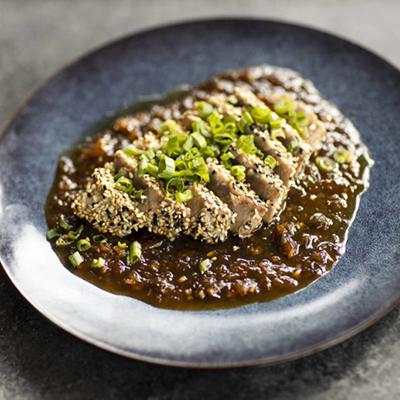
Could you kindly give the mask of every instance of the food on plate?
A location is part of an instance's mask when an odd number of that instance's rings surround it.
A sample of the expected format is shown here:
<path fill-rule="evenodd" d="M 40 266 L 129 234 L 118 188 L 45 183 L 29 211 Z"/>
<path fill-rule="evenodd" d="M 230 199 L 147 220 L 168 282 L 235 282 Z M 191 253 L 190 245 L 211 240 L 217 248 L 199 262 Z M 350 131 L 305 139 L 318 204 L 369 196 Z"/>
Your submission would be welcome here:
<path fill-rule="evenodd" d="M 225 72 L 187 90 L 136 106 L 78 145 L 69 153 L 61 157 L 57 174 L 46 208 L 49 230 L 48 237 L 61 258 L 76 274 L 112 292 L 130 295 L 160 307 L 187 309 L 225 307 L 274 298 L 298 290 L 329 271 L 344 251 L 347 232 L 356 211 L 360 195 L 367 187 L 370 160 L 355 128 L 334 105 L 323 99 L 312 83 L 291 70 L 265 65 Z"/>

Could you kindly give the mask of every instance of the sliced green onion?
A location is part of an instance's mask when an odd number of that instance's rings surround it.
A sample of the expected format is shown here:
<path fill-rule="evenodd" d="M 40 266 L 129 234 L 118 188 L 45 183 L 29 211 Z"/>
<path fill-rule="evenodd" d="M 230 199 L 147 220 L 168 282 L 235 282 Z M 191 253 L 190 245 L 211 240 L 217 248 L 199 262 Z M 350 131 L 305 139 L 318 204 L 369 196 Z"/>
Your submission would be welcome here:
<path fill-rule="evenodd" d="M 217 157 L 219 154 L 219 150 L 217 146 L 213 145 L 208 145 L 201 149 L 202 154 L 205 158 L 212 157 Z"/>
<path fill-rule="evenodd" d="M 254 141 L 254 136 L 252 135 L 243 135 L 238 138 L 237 143 L 237 147 L 245 152 L 245 153 L 250 154 L 255 154 L 258 152 L 258 148 L 255 146 Z"/>
<path fill-rule="evenodd" d="M 349 150 L 345 149 L 337 149 L 333 156 L 334 160 L 340 164 L 348 163 L 351 162 L 353 157 L 351 152 Z"/>
<path fill-rule="evenodd" d="M 234 165 L 236 166 L 232 166 L 230 170 L 232 175 L 239 181 L 243 181 L 244 180 L 246 176 L 245 172 L 246 170 L 244 166 L 240 165 Z"/>
<path fill-rule="evenodd" d="M 105 259 L 101 257 L 92 260 L 91 265 L 92 268 L 103 268 L 105 265 Z"/>
<path fill-rule="evenodd" d="M 297 126 L 303 127 L 307 126 L 308 122 L 308 119 L 305 113 L 300 111 L 298 112 L 296 112 L 295 116 Z"/>
<path fill-rule="evenodd" d="M 51 240 L 59 236 L 60 236 L 60 235 L 57 230 L 56 228 L 51 228 L 53 229 L 49 229 L 47 233 L 47 239 L 50 240 Z"/>
<path fill-rule="evenodd" d="M 118 173 L 117 172 L 114 176 L 114 179 L 115 181 L 119 179 L 121 176 L 125 176 L 125 174 L 123 170 L 119 170 Z"/>
<path fill-rule="evenodd" d="M 132 197 L 137 201 L 143 204 L 146 200 L 147 198 L 148 197 L 143 194 L 143 190 L 141 189 L 133 189 L 131 193 L 131 197 Z"/>
<path fill-rule="evenodd" d="M 67 231 L 72 229 L 72 225 L 68 222 L 66 217 L 63 215 L 61 215 L 59 221 L 59 223 L 60 227 Z"/>
<path fill-rule="evenodd" d="M 173 177 L 175 173 L 175 161 L 171 158 L 167 156 L 164 156 L 160 161 L 159 168 L 159 172 L 158 176 L 161 178 L 165 179 L 169 179 Z"/>
<path fill-rule="evenodd" d="M 154 177 L 157 177 L 159 170 L 157 166 L 152 164 L 148 164 L 145 170 L 147 174 L 148 174 Z"/>
<path fill-rule="evenodd" d="M 276 159 L 272 156 L 271 155 L 267 155 L 264 160 L 266 164 L 270 166 L 271 169 L 274 169 L 276 167 L 277 163 Z"/>
<path fill-rule="evenodd" d="M 205 122 L 202 120 L 196 120 L 192 122 L 192 131 L 194 132 L 198 132 L 202 134 L 203 135 L 207 134 L 207 131 Z"/>
<path fill-rule="evenodd" d="M 224 125 L 219 115 L 216 111 L 213 111 L 207 118 L 208 123 L 209 123 L 211 128 L 211 132 L 214 134 L 220 133 L 224 131 Z"/>
<path fill-rule="evenodd" d="M 293 101 L 290 97 L 286 96 L 285 97 L 280 99 L 275 103 L 274 107 L 275 111 L 279 114 L 285 114 L 291 111 L 293 111 L 294 105 Z"/>
<path fill-rule="evenodd" d="M 189 201 L 193 198 L 193 194 L 191 190 L 189 189 L 186 190 L 182 192 L 177 192 L 175 193 L 175 197 L 178 202 L 185 203 Z"/>
<path fill-rule="evenodd" d="M 212 263 L 210 259 L 207 258 L 203 260 L 199 263 L 199 269 L 202 274 L 203 274 L 211 267 Z"/>
<path fill-rule="evenodd" d="M 254 123 L 254 120 L 250 113 L 247 111 L 245 111 L 242 115 L 241 119 L 238 121 L 237 125 L 239 129 L 242 133 L 245 133 L 247 128 L 250 124 Z"/>
<path fill-rule="evenodd" d="M 200 156 L 193 159 L 190 163 L 191 168 L 195 174 L 196 175 L 200 177 L 204 182 L 209 182 L 209 177 L 207 164 L 205 162 L 204 158 Z"/>
<path fill-rule="evenodd" d="M 118 241 L 117 246 L 122 249 L 125 249 L 129 246 L 124 242 L 122 242 Z"/>
<path fill-rule="evenodd" d="M 150 161 L 155 158 L 155 153 L 153 149 L 151 148 L 143 152 L 143 155 Z"/>
<path fill-rule="evenodd" d="M 194 145 L 194 141 L 192 136 L 189 136 L 185 142 L 182 147 L 185 152 L 188 152 Z"/>
<path fill-rule="evenodd" d="M 315 161 L 316 164 L 319 169 L 323 172 L 327 172 L 331 171 L 336 168 L 334 167 L 336 166 L 334 162 L 330 159 L 326 157 L 317 157 Z"/>
<path fill-rule="evenodd" d="M 132 146 L 131 146 L 124 148 L 123 151 L 126 155 L 133 157 L 134 156 L 138 156 L 142 154 L 143 152 L 143 150 L 138 149 Z"/>
<path fill-rule="evenodd" d="M 182 131 L 178 124 L 173 120 L 168 120 L 164 122 L 163 122 L 160 127 L 159 130 L 160 133 L 170 133 L 170 134 L 182 132 Z"/>
<path fill-rule="evenodd" d="M 219 144 L 224 145 L 228 145 L 234 142 L 235 138 L 235 136 L 233 133 L 225 132 L 221 132 L 214 135 L 214 141 Z"/>
<path fill-rule="evenodd" d="M 107 238 L 103 235 L 101 234 L 97 234 L 92 237 L 92 238 L 94 242 L 101 243 L 105 243 L 107 242 Z"/>
<path fill-rule="evenodd" d="M 169 180 L 166 185 L 166 189 L 168 193 L 172 193 L 176 191 L 184 191 L 185 182 L 183 177 L 174 177 Z"/>
<path fill-rule="evenodd" d="M 65 247 L 71 245 L 74 241 L 75 240 L 71 238 L 67 235 L 69 234 L 65 234 L 61 236 L 56 240 L 55 245 L 58 247 Z"/>
<path fill-rule="evenodd" d="M 176 133 L 169 136 L 167 143 L 163 146 L 163 150 L 168 156 L 173 157 L 179 156 L 179 155 L 182 151 L 182 146 L 184 142 L 185 142 L 187 138 L 184 134 L 180 133 Z"/>
<path fill-rule="evenodd" d="M 132 265 L 139 261 L 142 255 L 142 251 L 141 244 L 137 241 L 135 241 L 131 243 L 129 250 L 129 254 L 127 260 L 128 265 Z"/>
<path fill-rule="evenodd" d="M 114 187 L 118 190 L 128 194 L 132 192 L 133 188 L 133 183 L 131 179 L 124 177 L 126 176 L 120 176 L 116 182 Z"/>
<path fill-rule="evenodd" d="M 271 130 L 280 129 L 281 129 L 283 124 L 283 120 L 281 118 L 277 117 L 276 119 L 270 121 L 269 123 Z"/>
<path fill-rule="evenodd" d="M 75 240 L 77 240 L 80 236 L 84 228 L 83 226 L 79 226 L 77 230 L 73 231 L 72 230 L 67 233 L 67 235 L 70 239 Z"/>
<path fill-rule="evenodd" d="M 254 119 L 257 123 L 263 124 L 268 123 L 270 119 L 271 111 L 269 108 L 263 108 L 259 106 L 256 106 L 251 110 L 251 114 Z"/>
<path fill-rule="evenodd" d="M 83 263 L 84 259 L 78 251 L 76 251 L 68 257 L 69 260 L 73 267 L 77 268 L 78 267 Z"/>
<path fill-rule="evenodd" d="M 226 161 L 232 159 L 234 159 L 234 156 L 232 152 L 227 152 L 223 154 L 222 154 L 220 158 L 221 160 L 222 161 Z"/>
<path fill-rule="evenodd" d="M 139 165 L 138 168 L 138 173 L 140 176 L 145 174 L 146 172 L 147 174 L 147 168 L 150 164 L 148 159 L 143 154 L 140 159 Z"/>
<path fill-rule="evenodd" d="M 274 140 L 278 140 L 280 138 L 285 139 L 286 136 L 284 131 L 283 130 L 279 128 L 280 129 L 272 129 L 270 135 L 271 139 Z"/>
<path fill-rule="evenodd" d="M 197 105 L 197 109 L 199 114 L 202 119 L 206 119 L 213 111 L 213 107 L 209 103 L 202 101 L 200 101 Z"/>
<path fill-rule="evenodd" d="M 198 132 L 195 132 L 190 135 L 193 139 L 194 140 L 194 144 L 200 148 L 205 148 L 203 147 L 207 146 L 207 142 L 203 135 L 202 134 Z"/>
<path fill-rule="evenodd" d="M 235 122 L 233 121 L 229 121 L 225 123 L 224 128 L 225 132 L 229 133 L 233 135 L 238 131 L 237 126 Z"/>
<path fill-rule="evenodd" d="M 91 248 L 91 244 L 89 238 L 84 238 L 86 239 L 80 239 L 77 243 L 77 249 L 82 252 L 84 252 Z"/>

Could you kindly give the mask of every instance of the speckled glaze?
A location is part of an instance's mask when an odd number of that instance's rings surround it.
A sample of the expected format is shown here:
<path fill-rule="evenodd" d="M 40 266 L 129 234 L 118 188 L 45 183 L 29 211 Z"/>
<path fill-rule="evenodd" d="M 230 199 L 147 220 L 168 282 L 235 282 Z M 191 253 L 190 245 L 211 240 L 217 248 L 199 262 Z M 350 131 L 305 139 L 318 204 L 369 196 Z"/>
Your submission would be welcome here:
<path fill-rule="evenodd" d="M 400 204 L 400 152 L 398 120 L 400 109 L 400 72 L 370 52 L 336 37 L 309 29 L 273 22 L 250 20 L 221 20 L 183 24 L 154 30 L 123 39 L 94 52 L 62 71 L 43 86 L 27 103 L 7 128 L 0 145 L 0 259 L 8 275 L 27 300 L 52 321 L 77 336 L 103 348 L 134 358 L 178 366 L 220 367 L 279 362 L 305 355 L 344 340 L 374 322 L 398 302 L 400 295 L 399 245 L 400 227 L 398 219 Z M 371 176 L 371 187 L 364 195 L 355 221 L 351 229 L 346 254 L 333 271 L 302 291 L 274 301 L 225 310 L 197 312 L 162 310 L 127 297 L 110 294 L 76 277 L 62 266 L 45 238 L 46 226 L 43 207 L 52 181 L 59 155 L 80 139 L 99 122 L 146 96 L 169 91 L 180 84 L 197 82 L 220 70 L 269 63 L 294 69 L 313 81 L 323 95 L 337 105 L 355 124 L 376 161 Z"/>

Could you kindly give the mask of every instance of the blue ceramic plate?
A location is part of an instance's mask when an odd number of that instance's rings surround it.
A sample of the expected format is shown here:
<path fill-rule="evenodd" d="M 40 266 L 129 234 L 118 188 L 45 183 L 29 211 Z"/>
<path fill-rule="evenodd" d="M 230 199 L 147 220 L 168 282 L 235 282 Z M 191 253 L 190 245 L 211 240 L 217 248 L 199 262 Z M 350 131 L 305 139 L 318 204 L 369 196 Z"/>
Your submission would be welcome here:
<path fill-rule="evenodd" d="M 220 367 L 270 363 L 296 358 L 338 343 L 372 324 L 398 302 L 400 295 L 399 239 L 400 235 L 400 140 L 399 129 L 400 101 L 400 72 L 374 54 L 339 38 L 310 29 L 281 23 L 257 20 L 216 20 L 182 24 L 149 31 L 120 40 L 92 53 L 60 72 L 31 97 L 8 127 L 0 142 L 0 257 L 7 274 L 26 299 L 53 322 L 75 335 L 102 348 L 137 359 L 180 366 Z M 305 289 L 277 300 L 227 310 L 187 312 L 158 309 L 131 298 L 110 294 L 78 278 L 61 265 L 46 239 L 44 203 L 53 179 L 59 155 L 80 139 L 97 124 L 145 96 L 166 92 L 183 83 L 198 83 L 219 70 L 268 63 L 294 69 L 313 81 L 324 96 L 337 105 L 356 125 L 376 162 L 372 172 L 370 188 L 363 197 L 356 219 L 351 229 L 346 254 L 333 271 Z"/>

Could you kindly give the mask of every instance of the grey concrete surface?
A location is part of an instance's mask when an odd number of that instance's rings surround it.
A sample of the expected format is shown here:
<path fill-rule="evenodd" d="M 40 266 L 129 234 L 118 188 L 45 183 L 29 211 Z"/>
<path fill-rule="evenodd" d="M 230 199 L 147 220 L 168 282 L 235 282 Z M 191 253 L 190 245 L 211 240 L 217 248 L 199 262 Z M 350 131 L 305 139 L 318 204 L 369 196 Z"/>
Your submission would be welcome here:
<path fill-rule="evenodd" d="M 324 352 L 287 364 L 272 367 L 214 371 L 199 371 L 161 367 L 124 359 L 97 349 L 78 340 L 54 326 L 37 313 L 17 292 L 0 269 L 0 399 L 204 399 L 369 399 L 400 399 L 400 309 L 396 309 L 374 326 L 350 340 Z M 233 1 L 203 0 L 170 1 L 154 0 L 133 1 L 123 0 L 87 0 L 77 1 L 59 0 L 0 0 L 0 130 L 4 127 L 7 121 L 26 95 L 64 64 L 102 44 L 126 34 L 165 23 L 208 16 L 252 16 L 281 19 L 321 28 L 360 43 L 380 54 L 393 63 L 400 67 L 400 1 L 324 0 L 295 0 L 285 1 L 237 0 Z"/>

